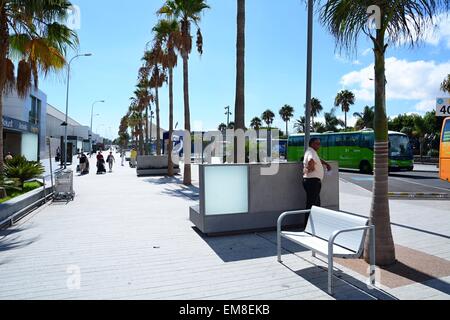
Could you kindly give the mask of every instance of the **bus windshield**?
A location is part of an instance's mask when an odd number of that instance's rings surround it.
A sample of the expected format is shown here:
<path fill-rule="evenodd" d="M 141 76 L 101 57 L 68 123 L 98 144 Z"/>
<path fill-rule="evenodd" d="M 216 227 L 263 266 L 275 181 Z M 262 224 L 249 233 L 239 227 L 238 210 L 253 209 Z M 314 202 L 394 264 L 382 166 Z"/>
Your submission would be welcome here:
<path fill-rule="evenodd" d="M 390 157 L 412 157 L 412 151 L 408 137 L 403 135 L 389 135 L 390 149 L 389 148 Z"/>

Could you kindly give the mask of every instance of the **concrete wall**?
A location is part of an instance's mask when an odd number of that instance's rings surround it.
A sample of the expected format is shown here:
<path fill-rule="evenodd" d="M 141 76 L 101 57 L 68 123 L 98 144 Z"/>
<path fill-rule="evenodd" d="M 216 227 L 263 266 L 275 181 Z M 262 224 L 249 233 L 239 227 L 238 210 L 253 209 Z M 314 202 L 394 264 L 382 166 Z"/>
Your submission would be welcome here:
<path fill-rule="evenodd" d="M 205 215 L 205 191 L 208 187 L 205 183 L 205 167 L 210 166 L 231 167 L 236 165 L 199 165 L 200 197 L 200 205 L 190 208 L 190 217 L 192 222 L 203 232 L 208 234 L 221 233 L 261 229 L 272 229 L 276 227 L 276 222 L 280 214 L 285 211 L 305 209 L 306 203 L 306 195 L 302 183 L 303 163 L 280 163 L 278 173 L 274 175 L 261 175 L 261 168 L 267 165 L 259 164 L 243 164 L 238 166 L 246 166 L 248 170 L 248 212 L 243 213 L 216 215 Z M 325 177 L 322 183 L 321 200 L 323 207 L 339 210 L 339 180 L 338 163 L 330 162 L 332 169 L 331 173 Z M 293 216 L 287 219 L 287 224 L 305 225 L 304 219 Z"/>

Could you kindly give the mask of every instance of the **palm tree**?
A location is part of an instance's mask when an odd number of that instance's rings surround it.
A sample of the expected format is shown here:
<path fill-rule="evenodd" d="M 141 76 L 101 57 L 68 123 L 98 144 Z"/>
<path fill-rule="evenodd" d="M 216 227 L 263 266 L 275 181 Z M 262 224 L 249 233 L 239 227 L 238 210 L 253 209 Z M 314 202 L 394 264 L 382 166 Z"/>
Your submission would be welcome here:
<path fill-rule="evenodd" d="M 335 116 L 333 108 L 330 112 L 324 114 L 325 120 L 325 131 L 335 132 L 338 131 L 338 126 L 344 126 L 344 121 L 343 121 Z"/>
<path fill-rule="evenodd" d="M 441 91 L 445 92 L 449 94 L 450 94 L 450 74 L 448 74 L 446 78 L 446 79 L 442 80 L 444 81 L 442 82 L 440 87 Z"/>
<path fill-rule="evenodd" d="M 290 120 L 294 115 L 294 108 L 289 105 L 285 104 L 279 111 L 279 114 L 286 125 L 286 134 L 288 137 L 288 123 Z"/>
<path fill-rule="evenodd" d="M 172 158 L 173 144 L 172 138 L 173 136 L 173 111 L 174 107 L 173 100 L 173 70 L 177 64 L 177 55 L 175 51 L 179 49 L 180 45 L 180 29 L 177 20 L 160 20 L 156 26 L 153 29 L 156 39 L 164 45 L 164 52 L 162 62 L 163 68 L 168 69 L 169 101 L 169 136 L 167 152 L 168 154 L 168 176 L 174 176 L 174 166 Z"/>
<path fill-rule="evenodd" d="M 388 45 L 394 43 L 403 43 L 415 46 L 426 31 L 433 27 L 435 14 L 449 10 L 450 0 L 408 0 L 372 1 L 371 4 L 378 5 L 380 12 L 377 23 L 377 28 L 374 32 L 368 22 L 367 1 L 328 0 L 321 9 L 321 19 L 336 39 L 337 45 L 349 52 L 355 47 L 362 32 L 372 40 L 375 62 L 374 72 L 375 76 L 375 109 L 374 128 L 375 134 L 373 198 L 370 219 L 376 228 L 376 264 L 381 265 L 388 265 L 395 262 L 395 250 L 390 223 L 388 192 L 388 129 L 386 113 L 386 97 L 385 56 Z M 365 243 L 365 259 L 368 261 L 369 235 Z"/>
<path fill-rule="evenodd" d="M 320 100 L 316 98 L 312 98 L 311 101 L 311 123 L 315 124 L 314 123 L 314 118 L 318 116 L 323 109 L 323 107 Z M 316 131 L 315 128 L 314 131 Z M 314 128 L 314 125 L 313 126 Z"/>
<path fill-rule="evenodd" d="M 314 122 L 313 124 L 313 128 L 314 132 L 322 133 L 326 131 L 325 125 L 321 122 Z"/>
<path fill-rule="evenodd" d="M 365 106 L 365 107 L 362 113 L 356 112 L 352 115 L 357 118 L 357 123 L 356 121 L 355 127 L 358 131 L 365 128 L 369 128 L 373 129 L 374 115 L 374 107 Z"/>
<path fill-rule="evenodd" d="M 149 87 L 155 90 L 156 119 L 156 149 L 157 155 L 161 155 L 161 148 L 160 125 L 160 113 L 159 92 L 159 88 L 161 88 L 166 81 L 165 69 L 161 66 L 164 59 L 164 54 L 163 50 L 161 46 L 161 42 L 157 38 L 152 49 L 145 52 L 143 60 L 145 60 L 145 67 L 150 77 L 149 82 Z"/>
<path fill-rule="evenodd" d="M 296 129 L 296 132 L 299 133 L 303 133 L 305 132 L 306 124 L 305 116 L 301 116 L 300 119 L 296 120 L 296 122 L 294 124 L 294 129 Z"/>
<path fill-rule="evenodd" d="M 227 129 L 227 125 L 225 123 L 221 123 L 220 125 L 219 123 L 218 130 L 222 132 L 223 132 Z"/>
<path fill-rule="evenodd" d="M 275 115 L 271 110 L 267 109 L 268 110 L 264 111 L 261 117 L 263 121 L 267 124 L 269 131 L 271 127 L 270 127 L 274 120 L 275 116 Z"/>
<path fill-rule="evenodd" d="M 255 130 L 258 131 L 262 125 L 262 122 L 260 118 L 259 117 L 255 117 L 251 120 L 250 125 L 250 127 Z"/>
<path fill-rule="evenodd" d="M 335 99 L 335 104 L 334 102 L 335 107 L 341 106 L 342 111 L 345 113 L 345 129 L 347 129 L 347 113 L 350 109 L 350 105 L 353 105 L 355 102 L 355 98 L 354 94 L 350 91 L 346 90 L 341 90 L 337 95 Z"/>
<path fill-rule="evenodd" d="M 68 48 L 76 49 L 78 45 L 77 34 L 59 22 L 67 17 L 68 10 L 71 5 L 70 1 L 34 0 L 23 1 L 13 0 L 2 0 L 0 4 L 0 119 L 3 119 L 3 96 L 11 92 L 15 86 L 19 97 L 23 98 L 27 96 L 32 86 L 32 82 L 34 79 L 34 86 L 38 88 L 38 78 L 40 72 L 46 75 L 50 72 L 59 71 L 66 65 L 65 54 Z M 0 120 L 0 171 L 3 171 L 3 122 Z M 12 55 L 20 60 L 18 64 L 17 80 L 14 73 L 15 66 L 11 59 Z"/>
<path fill-rule="evenodd" d="M 183 75 L 184 109 L 185 131 L 191 132 L 190 119 L 189 94 L 189 81 L 188 62 L 189 56 L 192 50 L 192 46 L 191 25 L 194 24 L 197 26 L 197 39 L 196 43 L 199 54 L 203 54 L 203 39 L 201 31 L 199 27 L 199 23 L 201 19 L 200 15 L 204 10 L 209 8 L 205 0 L 167 0 L 163 7 L 157 13 L 161 15 L 166 15 L 169 19 L 173 19 L 179 21 L 180 29 L 181 30 L 179 48 L 183 61 Z M 188 158 L 184 166 L 184 172 L 183 183 L 186 185 L 191 185 L 191 167 Z M 186 154 L 189 156 L 191 150 L 186 150 Z"/>
<path fill-rule="evenodd" d="M 245 0 L 237 0 L 237 29 L 236 58 L 236 86 L 235 109 L 235 119 L 236 129 L 245 129 Z"/>

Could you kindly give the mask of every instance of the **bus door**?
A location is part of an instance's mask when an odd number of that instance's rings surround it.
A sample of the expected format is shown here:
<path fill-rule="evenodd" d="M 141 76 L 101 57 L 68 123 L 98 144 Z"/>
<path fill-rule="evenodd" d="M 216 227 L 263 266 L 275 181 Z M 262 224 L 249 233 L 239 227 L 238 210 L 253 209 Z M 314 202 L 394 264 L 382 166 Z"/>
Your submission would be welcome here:
<path fill-rule="evenodd" d="M 450 181 L 450 118 L 446 118 L 444 121 L 441 136 L 440 148 L 439 163 L 439 175 L 442 180 Z"/>
<path fill-rule="evenodd" d="M 360 149 L 359 146 L 359 139 L 360 133 L 356 133 L 354 134 L 342 134 L 342 140 L 341 155 L 342 167 L 349 168 L 359 168 Z"/>

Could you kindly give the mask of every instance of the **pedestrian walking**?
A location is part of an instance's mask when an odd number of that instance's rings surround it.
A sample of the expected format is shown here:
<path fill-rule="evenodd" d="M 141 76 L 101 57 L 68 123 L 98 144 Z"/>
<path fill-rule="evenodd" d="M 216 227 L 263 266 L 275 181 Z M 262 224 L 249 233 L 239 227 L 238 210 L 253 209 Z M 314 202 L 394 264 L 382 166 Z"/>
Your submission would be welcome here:
<path fill-rule="evenodd" d="M 113 153 L 111 150 L 110 153 L 107 158 L 106 162 L 108 163 L 109 167 L 109 172 L 112 172 L 113 163 L 115 162 L 115 157 L 114 159 Z"/>
<path fill-rule="evenodd" d="M 305 153 L 304 158 L 303 165 L 304 163 L 303 185 L 306 192 L 307 199 L 306 204 L 306 209 L 311 209 L 312 206 L 321 206 L 320 196 L 322 181 L 324 177 L 324 165 L 329 172 L 331 169 L 331 167 L 328 163 L 321 159 L 317 153 L 320 147 L 320 139 L 316 138 L 311 138 L 309 143 L 309 147 Z"/>
<path fill-rule="evenodd" d="M 80 175 L 83 175 L 87 173 L 86 170 L 88 159 L 86 155 L 82 152 L 79 159 Z"/>
<path fill-rule="evenodd" d="M 102 151 L 99 151 L 96 158 L 97 158 L 97 174 L 106 173 L 105 162 L 105 160 L 101 152 Z"/>
<path fill-rule="evenodd" d="M 120 154 L 121 158 L 121 166 L 124 166 L 125 154 L 125 150 L 122 149 Z"/>
<path fill-rule="evenodd" d="M 137 152 L 135 148 L 134 147 L 131 151 L 130 156 L 130 166 L 131 168 L 135 168 L 136 166 Z"/>

